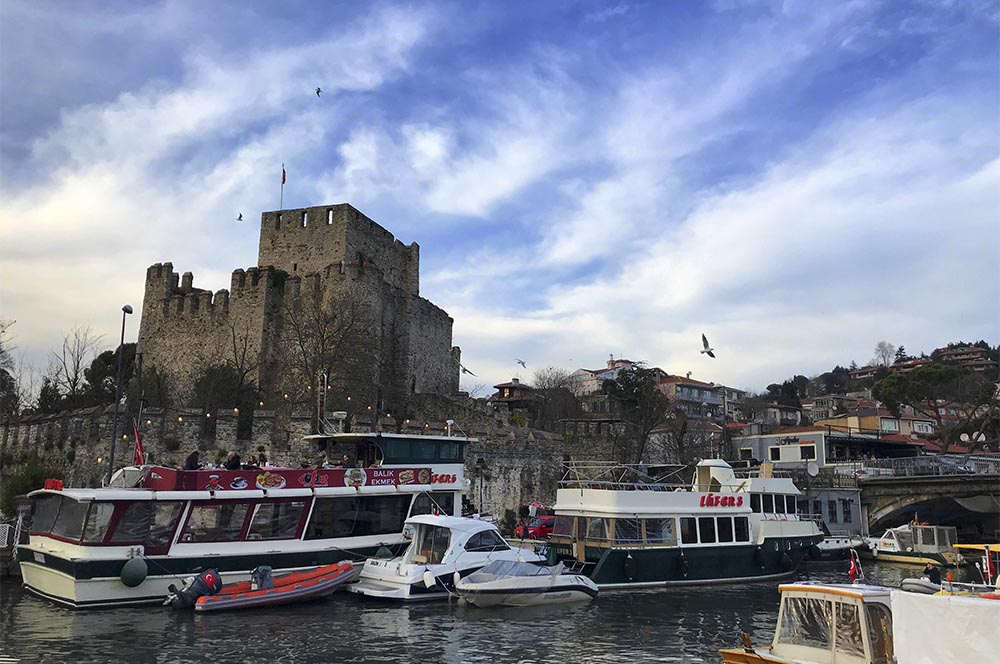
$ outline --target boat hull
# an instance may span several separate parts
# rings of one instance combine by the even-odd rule
[[[930,564],[947,567],[956,567],[959,563],[955,556],[928,552],[886,551],[875,549],[869,551],[861,550],[861,557],[873,560],[923,566]]]
[[[701,585],[717,583],[776,580],[794,576],[807,550],[820,538],[807,536],[792,538],[767,540],[761,545],[677,547],[617,548],[602,549],[587,547],[586,556],[588,564],[582,572],[603,589],[695,585]],[[563,561],[570,565],[574,559],[569,545],[553,544],[550,550],[550,564]]]
[[[551,582],[543,577],[537,578],[542,582],[531,585],[530,580],[536,580],[536,577],[517,577],[490,582],[474,584],[460,582],[456,587],[460,597],[468,603],[481,608],[498,606],[517,607],[587,602],[597,597],[599,588],[585,577],[574,575],[562,575]]]
[[[285,574],[343,562],[357,563],[376,554],[380,547],[360,547],[348,553],[338,548],[326,550],[289,553],[258,553],[236,556],[186,557],[146,556],[148,575],[137,587],[128,587],[121,580],[122,569],[129,558],[99,559],[69,559],[49,550],[40,551],[23,544],[17,552],[25,589],[35,595],[71,608],[95,608],[161,604],[167,595],[171,584],[179,585],[183,578],[197,573],[207,567],[218,569],[225,584],[248,581],[250,570],[259,565],[270,565],[276,574]],[[396,545],[390,550],[399,551],[404,545]]]

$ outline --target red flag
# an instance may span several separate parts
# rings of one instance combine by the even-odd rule
[[[133,426],[136,440],[134,454],[133,465],[140,466],[145,463],[145,456],[140,435],[136,421],[134,419]]]
[[[984,546],[985,552],[986,563],[987,577],[987,583],[991,583],[996,576],[996,572],[991,554],[990,546],[988,545]]]
[[[284,167],[282,163],[282,182],[281,180],[282,185],[286,183],[286,173]]]

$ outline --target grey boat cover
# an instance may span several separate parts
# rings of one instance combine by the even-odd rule
[[[535,577],[554,576],[562,573],[565,569],[561,563],[553,567],[548,567],[529,563],[506,560],[498,560],[490,563],[467,577],[466,580],[473,583],[481,583],[495,580],[500,578],[517,577]]]

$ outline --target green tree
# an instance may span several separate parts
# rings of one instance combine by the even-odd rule
[[[910,372],[890,374],[877,382],[873,388],[873,397],[883,402],[890,411],[898,417],[902,406],[908,406],[936,423],[936,435],[944,444],[943,451],[958,441],[961,433],[968,433],[978,423],[987,428],[996,414],[996,386],[965,367],[934,363],[919,367]],[[963,417],[956,423],[945,423],[938,408],[945,404],[952,404],[963,412]]]
[[[16,508],[16,497],[37,489],[42,488],[46,479],[64,479],[64,469],[54,461],[32,453],[24,463],[13,474],[5,478],[0,496],[0,513],[9,517],[14,516]]]
[[[37,409],[39,413],[46,414],[52,414],[57,412],[62,409],[64,402],[64,396],[60,393],[59,386],[49,377],[44,377],[39,393],[37,401]]]
[[[647,367],[640,362],[622,369],[614,380],[605,380],[601,389],[608,397],[623,420],[630,425],[633,443],[630,450],[625,450],[624,455],[630,462],[638,464],[642,461],[652,431],[666,422],[670,407],[670,403],[659,387],[661,371]]]
[[[116,394],[117,366],[119,350],[123,351],[122,360],[122,389],[127,391],[134,369],[136,354],[136,343],[127,343],[120,349],[106,350],[95,357],[90,364],[84,371],[85,383],[82,400],[72,407],[101,405],[113,402]]]
[[[894,363],[902,362],[911,359],[913,359],[906,353],[904,345],[900,345],[896,350],[894,358]]]

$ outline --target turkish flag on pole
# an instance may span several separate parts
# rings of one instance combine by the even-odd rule
[[[133,463],[137,466],[142,466],[145,462],[145,457],[140,434],[138,428],[137,422],[134,420],[133,422],[135,438],[136,439]]]

